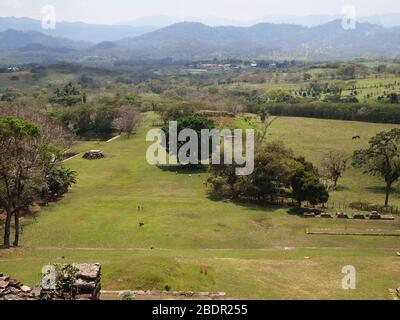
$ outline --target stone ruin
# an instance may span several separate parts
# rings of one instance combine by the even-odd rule
[[[29,287],[24,285],[18,281],[0,273],[0,300],[40,300],[41,288],[36,288],[32,289]]]
[[[333,218],[331,217],[333,216],[329,213],[321,213],[320,218],[329,219]]]
[[[83,155],[84,160],[85,159],[90,160],[94,160],[101,159],[105,158],[105,156],[103,152],[99,150],[92,150],[87,152]]]
[[[336,215],[338,219],[350,219],[349,215],[343,212],[337,212],[337,213]]]
[[[97,263],[95,264],[73,264],[74,267],[78,269],[74,286],[77,292],[76,300],[100,300],[101,288],[101,265]],[[32,289],[9,277],[2,274],[0,274],[0,300],[41,300],[48,296],[53,291],[39,287]]]
[[[101,265],[98,263],[94,264],[74,264],[73,266],[79,270],[77,276],[75,284],[77,288],[79,300],[100,300],[101,284]]]

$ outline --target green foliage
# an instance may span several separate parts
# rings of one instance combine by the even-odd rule
[[[8,89],[6,89],[4,93],[1,96],[1,97],[0,101],[7,102],[14,102],[17,98],[19,95],[18,93],[12,90]]]
[[[310,204],[315,205],[322,203],[326,203],[329,199],[329,194],[325,187],[320,181],[318,177],[312,172],[308,171],[303,167],[294,173],[291,179],[291,184],[293,192],[292,194],[294,199],[300,203],[307,200]]]
[[[95,80],[91,77],[86,75],[83,75],[79,77],[79,84],[84,88],[98,88],[98,85]]]
[[[134,295],[129,291],[125,291],[120,295],[119,299],[123,301],[131,301],[135,299]]]
[[[91,105],[82,105],[63,111],[60,116],[61,120],[72,129],[74,133],[81,137],[109,137],[114,131],[113,126],[113,122],[116,118],[118,114],[118,110],[113,105],[101,105],[96,107]]]
[[[355,151],[353,155],[353,166],[357,168],[364,168],[364,173],[382,177],[386,183],[386,187],[385,191],[386,193],[385,206],[388,206],[391,189],[392,185],[400,178],[400,129],[395,128],[387,132],[381,132],[379,133],[369,141],[369,148]]]
[[[45,300],[76,300],[78,292],[75,284],[79,270],[71,264],[55,264],[56,278],[56,285],[54,290],[47,292],[43,298]]]
[[[281,104],[275,104],[267,105],[266,108],[271,115],[280,116],[307,117],[311,118],[328,119],[341,120],[358,121],[380,123],[393,123],[400,124],[400,110],[399,105],[389,105],[381,106],[352,103],[339,103],[341,104],[318,102],[313,102],[311,103]]]
[[[68,192],[69,188],[73,185],[77,183],[77,173],[70,169],[60,166],[53,166],[48,168],[46,174],[46,189],[44,190],[44,194],[52,198],[56,198],[61,196]]]
[[[185,103],[181,103],[176,105],[166,107],[160,110],[159,113],[164,123],[165,124],[166,124],[170,121],[175,121],[181,118],[192,116],[194,113],[194,108],[192,105]]]
[[[97,108],[96,107],[93,122],[92,130],[94,131],[97,136],[108,136],[112,134],[114,130],[113,127],[113,122],[114,120],[117,116],[118,112],[115,108],[106,106],[101,106]]]
[[[19,138],[19,139],[31,137],[32,138],[37,138],[40,136],[40,132],[39,128],[35,125],[26,121],[13,116],[9,117],[0,119],[0,137],[4,140],[11,137]]]
[[[288,198],[292,197],[299,202],[304,201],[308,201],[313,204],[323,203],[327,202],[329,195],[322,183],[320,182],[316,168],[310,163],[305,161],[304,158],[295,158],[291,149],[286,148],[281,142],[276,141],[256,150],[255,158],[255,167],[254,171],[251,175],[240,177],[235,175],[235,165],[215,165],[211,166],[208,182],[211,186],[211,190],[214,195],[236,199],[266,202],[273,202],[280,198]],[[288,192],[292,187],[293,193]]]
[[[198,140],[198,145],[201,146],[201,130],[206,129],[211,130],[215,128],[213,121],[205,117],[199,116],[190,116],[177,119],[177,128],[178,136],[181,131],[186,129],[190,129],[194,130],[197,134]],[[167,139],[167,151],[169,151],[169,125],[165,125],[162,129],[166,135]],[[178,141],[178,149],[189,141],[189,137],[186,141]],[[198,153],[198,158],[200,162],[201,159],[201,155],[202,154]],[[210,137],[210,143],[211,139]],[[211,143],[210,144],[211,149]]]
[[[123,98],[123,103],[129,105],[129,106],[133,106],[139,108],[140,108],[142,104],[142,100],[140,96],[137,95],[132,93],[127,93]]]
[[[356,72],[356,68],[355,65],[351,64],[343,64],[345,65],[341,65],[338,71],[338,75],[339,75],[345,80],[355,79]]]
[[[292,102],[295,100],[293,96],[287,91],[282,89],[271,89],[273,90],[269,90],[266,95],[266,99],[269,101],[272,101],[277,103],[288,102]]]
[[[86,97],[84,93],[82,93],[80,89],[76,86],[69,82],[68,84],[61,88],[56,88],[53,95],[49,100],[50,103],[59,104],[66,106],[72,106],[82,102],[85,103],[86,101]]]

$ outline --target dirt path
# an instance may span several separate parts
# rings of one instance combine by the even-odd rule
[[[121,137],[121,135],[117,135],[119,136],[116,136],[112,138],[105,142],[108,143],[113,142],[114,141]]]
[[[112,247],[20,247],[19,249],[33,250],[52,251],[50,250],[59,251],[65,250],[70,251],[76,250],[81,251],[202,251],[217,252],[232,251],[261,252],[282,251],[307,250],[360,250],[393,250],[395,253],[398,248],[385,247],[361,248],[335,247],[303,247],[282,247],[260,248],[201,248],[195,249],[191,248],[189,249],[182,248],[155,248],[133,247],[118,248]]]

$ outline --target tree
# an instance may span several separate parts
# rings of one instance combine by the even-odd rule
[[[383,178],[386,184],[385,189],[385,206],[387,207],[389,203],[389,199],[393,183],[395,183],[400,177],[400,129],[396,128],[386,132],[381,132],[379,133],[369,141],[369,148],[367,149],[355,151],[353,155],[353,161],[352,165],[357,168],[364,168],[364,173],[375,176],[379,176]]]
[[[74,132],[81,137],[98,137],[102,138],[110,136],[114,132],[113,123],[114,119],[118,116],[118,112],[114,105],[102,105],[98,106],[86,105],[78,105],[80,106],[69,108],[67,110],[63,110],[60,117],[66,126],[72,127]]]
[[[293,175],[291,178],[292,194],[293,198],[298,201],[300,206],[303,201],[307,201],[314,205],[322,203],[326,203],[329,199],[329,194],[324,185],[320,181],[318,177],[313,172],[305,170],[305,167],[300,167]]]
[[[67,168],[60,166],[49,166],[46,170],[46,186],[43,191],[43,194],[53,199],[60,197],[68,192],[69,188],[73,185],[77,183],[77,178],[76,180],[77,173]]]
[[[116,119],[114,119],[113,124],[113,128],[119,132],[122,133],[126,133],[129,139],[131,135],[132,135],[134,131],[139,125],[143,119],[143,115],[139,112],[131,107],[127,106],[123,106],[118,109],[118,115]]]
[[[113,122],[117,115],[117,111],[114,107],[110,106],[101,106],[97,108],[96,107],[93,122],[93,130],[96,135],[102,137],[110,136],[113,132]]]
[[[18,93],[7,88],[1,96],[1,97],[0,101],[7,102],[11,102],[15,101],[18,96]]]
[[[190,116],[186,117],[180,118],[177,121],[177,131],[178,137],[182,130],[189,129],[194,130],[197,134],[198,141],[198,145],[201,146],[201,131],[204,129],[210,130],[214,129],[214,125],[213,121],[205,117],[199,116]],[[162,129],[166,135],[167,141],[167,150],[169,153],[169,126],[165,125]],[[177,150],[178,150],[190,140],[189,138],[185,141],[178,141]],[[199,151],[197,154],[197,158],[201,163],[201,154]],[[210,152],[212,147],[212,139],[210,136]]]
[[[351,64],[344,64],[343,66],[342,64],[338,70],[338,74],[345,80],[348,80],[355,79],[356,71],[356,69],[355,65]]]
[[[309,73],[304,73],[303,78],[304,81],[308,81],[312,79],[312,75]]]
[[[272,89],[267,92],[266,97],[267,101],[273,101],[271,102],[281,103],[286,102],[290,103],[295,101],[295,98],[287,91],[283,89]]]
[[[238,194],[244,198],[256,199],[258,201],[266,201],[267,199],[271,202],[278,197],[285,195],[285,188],[289,186],[289,179],[294,163],[292,150],[285,148],[283,142],[275,141],[267,144],[265,147],[258,149],[255,155],[255,168],[253,173],[248,176],[242,177],[238,180],[237,187]]]
[[[257,148],[255,156],[255,166],[254,171],[250,176],[235,176],[235,165],[212,165],[210,171],[210,175],[207,182],[211,184],[211,192],[215,195],[238,199],[262,202],[272,202],[278,198],[291,197],[297,200],[301,206],[301,201],[308,201],[313,204],[325,203],[329,200],[329,195],[325,187],[320,181],[318,175],[318,171],[312,163],[308,162],[303,158],[295,158],[291,149],[285,147],[281,141],[274,141]],[[290,194],[290,188],[293,188]]]
[[[51,154],[47,146],[41,143],[40,139],[41,135],[39,128],[33,124],[15,117],[0,118],[0,192],[0,202],[6,213],[6,217],[4,239],[4,248],[10,247],[10,234],[12,213],[14,214],[15,222],[15,235],[14,246],[18,246],[19,242],[19,226],[20,210],[29,205],[37,192],[41,189],[44,183],[44,177],[43,172],[45,164],[50,162]]]
[[[160,111],[159,112],[164,123],[165,124],[166,124],[170,121],[175,121],[181,118],[192,116],[194,113],[194,108],[193,106],[186,103],[182,103],[178,105],[171,106],[164,108]]]
[[[68,106],[72,106],[79,103],[84,102],[86,99],[85,93],[84,95],[79,88],[70,82],[68,84],[61,88],[56,88],[53,95],[49,100],[50,103],[63,104],[61,105]]]
[[[330,182],[328,190],[336,190],[339,180],[347,169],[347,165],[348,159],[347,155],[342,152],[334,151],[330,150],[324,156],[322,163],[322,175]]]

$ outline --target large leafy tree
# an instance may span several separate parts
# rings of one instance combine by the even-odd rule
[[[164,123],[165,124],[166,124],[170,121],[176,121],[179,119],[185,118],[193,115],[195,109],[193,105],[186,103],[178,103],[178,104],[170,106],[163,108],[159,111],[159,113]]]
[[[199,116],[187,116],[189,117],[184,117],[177,119],[177,129],[178,137],[182,130],[188,129],[192,129],[197,133],[198,141],[198,146],[201,146],[201,131],[204,129],[210,130],[214,129],[214,125],[213,121],[205,117]],[[169,126],[165,125],[162,129],[166,135],[167,141],[167,151],[170,152],[169,143]],[[178,141],[178,150],[185,144],[189,141],[189,137],[186,141]],[[201,154],[199,151],[197,154],[197,158],[201,163]],[[210,152],[211,150],[211,139],[210,137]]]
[[[392,186],[400,177],[400,129],[396,128],[386,132],[381,132],[369,140],[369,149],[358,150],[353,153],[353,166],[357,168],[363,168],[365,173],[375,176],[379,176],[385,180],[385,206],[389,206],[389,199],[392,187]]]
[[[317,169],[303,158],[295,158],[291,149],[286,148],[282,142],[276,141],[257,147],[255,157],[255,166],[254,171],[251,175],[239,177],[235,175],[235,165],[212,165],[210,171],[210,176],[207,181],[211,186],[211,190],[214,195],[223,196],[235,199],[240,199],[253,201],[270,202],[283,197],[291,197],[297,200],[300,205],[302,201],[308,201],[314,205],[328,202],[329,195],[324,186],[320,181]]]
[[[51,153],[47,146],[41,143],[41,132],[37,126],[29,122],[14,117],[0,118],[0,202],[6,213],[4,240],[4,247],[10,247],[10,234],[12,214],[14,214],[15,224],[15,233],[14,246],[18,246],[19,242],[19,231],[20,210],[29,205],[35,195],[43,186],[45,182],[43,172],[46,165],[51,159]]]
[[[304,201],[308,201],[310,204],[315,205],[322,203],[326,203],[329,199],[329,194],[324,185],[320,181],[319,177],[314,173],[305,169],[305,167],[300,167],[293,175],[291,180],[292,190],[293,190],[292,195],[294,199],[298,201],[299,205]]]
[[[86,95],[76,86],[70,82],[68,84],[61,88],[56,88],[54,92],[54,94],[49,100],[50,103],[61,104],[65,106],[71,106],[82,102],[85,103],[86,101]]]
[[[293,169],[294,161],[292,151],[284,147],[282,143],[278,142],[273,142],[266,145],[265,147],[258,149],[255,155],[255,167],[254,171],[250,176],[239,178],[238,189],[239,193],[244,197],[251,198],[264,201],[268,199],[268,200],[272,201],[278,197],[283,196],[287,187],[289,186],[289,179],[290,173]]]

